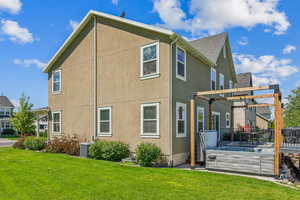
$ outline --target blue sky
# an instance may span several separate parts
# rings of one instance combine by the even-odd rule
[[[42,72],[42,67],[48,62],[72,31],[74,27],[91,9],[115,15],[119,15],[122,11],[126,11],[126,17],[140,22],[169,28],[183,35],[188,39],[193,39],[225,31],[229,33],[230,41],[236,64],[236,68],[238,72],[252,71],[254,75],[255,84],[260,85],[275,83],[280,83],[284,96],[288,95],[290,91],[300,84],[300,62],[299,58],[300,38],[300,16],[297,9],[300,5],[300,1],[280,0],[267,0],[263,1],[257,0],[190,0],[186,1],[178,0],[93,0],[33,0],[29,1],[23,0],[0,0],[0,93],[6,95],[15,103],[23,92],[31,97],[31,100],[35,107],[47,106],[47,75]]]

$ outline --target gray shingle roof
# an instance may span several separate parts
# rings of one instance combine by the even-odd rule
[[[0,96],[0,105],[6,107],[13,107],[14,109],[14,106],[6,96]]]
[[[227,37],[227,33],[222,33],[220,34],[198,39],[191,41],[190,42],[191,45],[209,59],[215,63],[216,63],[220,53],[225,43]]]

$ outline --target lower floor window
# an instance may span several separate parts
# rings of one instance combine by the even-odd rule
[[[159,136],[159,103],[150,103],[148,104],[142,104],[141,107],[141,135],[144,136]]]
[[[227,112],[226,115],[226,128],[230,128],[231,119],[229,118],[231,118],[230,113]]]
[[[102,136],[105,135],[109,135],[109,137],[112,133],[111,132],[111,107],[103,107],[98,109],[98,135]]]
[[[61,132],[61,112],[53,112],[52,115],[52,123],[53,125],[52,130],[54,134],[60,134]]]
[[[200,132],[204,130],[204,108],[200,107],[197,107],[197,132]]]
[[[187,130],[186,123],[186,104],[176,102],[176,136],[179,137],[186,137]]]

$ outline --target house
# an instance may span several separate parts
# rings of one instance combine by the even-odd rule
[[[13,127],[12,126],[10,120],[10,119],[12,116],[14,108],[14,106],[8,98],[9,97],[4,96],[0,96],[0,136],[5,129],[9,129]]]
[[[66,135],[78,135],[82,141],[92,141],[97,138],[127,142],[133,152],[137,144],[144,142],[153,143],[159,146],[171,166],[183,163],[188,159],[189,151],[189,101],[193,92],[231,88],[236,81],[235,73],[228,35],[225,33],[189,42],[172,31],[95,11],[90,11],[87,15],[50,61],[44,70],[48,75],[48,102],[51,115],[49,122],[49,128],[50,138]],[[214,104],[213,126],[220,134],[231,131],[232,125],[231,103],[223,102]],[[208,102],[197,100],[197,131],[208,129]]]
[[[269,107],[258,107],[256,110],[256,126],[260,129],[266,129],[268,128],[270,123],[271,123],[271,111]]]
[[[43,133],[48,132],[48,121],[49,115],[48,117],[49,108],[47,107],[40,107],[42,108],[37,108],[32,110],[35,114],[36,115],[36,119],[34,123],[35,123],[36,129],[36,133],[45,132]]]
[[[256,104],[255,100],[251,99],[244,99],[246,100],[235,101],[233,105],[238,107],[234,109],[234,129],[237,130],[244,129],[242,130],[249,129],[248,130],[252,129],[256,127],[256,108],[254,107],[241,107],[243,106]],[[245,73],[237,74],[237,83],[236,87],[239,88],[249,87],[253,87],[252,74],[249,72]],[[240,92],[233,94],[236,95],[241,95],[246,96],[253,95],[253,91],[249,91],[251,92]],[[241,106],[240,108],[237,106]]]

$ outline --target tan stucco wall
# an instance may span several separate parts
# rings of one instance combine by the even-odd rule
[[[154,143],[161,147],[163,154],[170,155],[169,130],[169,71],[170,65],[169,46],[167,37],[138,28],[108,20],[109,19],[97,18],[97,108],[108,106],[112,107],[112,137],[98,137],[106,140],[123,141],[130,145],[131,150],[134,150],[137,144],[144,142]],[[94,97],[93,92],[93,33],[94,35],[92,24],[89,24],[89,30],[84,29],[86,33],[81,33],[82,40],[77,42],[78,45],[64,55],[56,66],[62,70],[62,93],[54,96],[51,91],[52,83],[52,78],[49,73],[49,106],[52,111],[62,111],[63,134],[77,134],[84,135],[89,142],[94,135],[93,104]],[[140,134],[140,108],[142,103],[153,103],[160,102],[160,137],[155,139],[151,138],[143,138]],[[144,80],[140,80],[140,49],[142,46],[159,41],[160,67],[160,76],[156,78]]]
[[[267,129],[268,127],[269,122],[261,117],[257,115],[256,116],[256,126],[261,129]]]
[[[90,140],[92,129],[92,107],[93,103],[92,94],[92,82],[91,78],[92,74],[93,53],[93,38],[92,23],[89,23],[82,33],[77,37],[75,41],[54,65],[53,69],[61,69],[62,91],[60,94],[52,94],[52,72],[48,72],[48,101],[51,112],[60,111],[62,112],[62,134],[67,135],[79,135],[82,140]],[[52,134],[52,129],[51,118],[50,119],[49,133]]]

